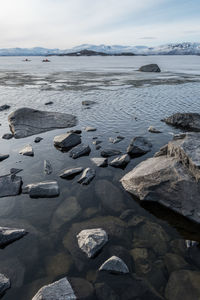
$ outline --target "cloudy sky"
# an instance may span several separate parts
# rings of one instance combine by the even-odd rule
[[[51,48],[59,48],[64,49],[85,43],[96,44],[146,45],[153,46],[171,42],[194,41],[200,42],[200,0],[98,0],[0,0],[1,7],[0,14],[0,48],[13,47],[28,47],[41,46]]]

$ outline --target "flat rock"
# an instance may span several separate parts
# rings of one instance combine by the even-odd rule
[[[49,160],[44,160],[44,172],[45,174],[50,175],[52,172],[53,171],[52,166]]]
[[[69,179],[67,178],[71,179],[70,178],[75,176],[79,174],[83,171],[83,168],[81,167],[76,167],[78,168],[74,168],[68,169],[61,173],[59,176],[62,178]]]
[[[120,142],[125,138],[121,136],[119,136],[115,138],[110,137],[109,140],[109,142],[115,144]]]
[[[53,103],[53,101],[48,101],[50,102],[46,102],[45,105],[52,105]]]
[[[107,234],[103,229],[99,228],[94,228],[96,229],[90,229],[82,230],[77,236],[78,243],[79,247],[83,252],[87,254],[88,258],[90,258],[94,256],[97,252],[101,250],[103,246],[107,243],[108,239],[108,235]]]
[[[57,181],[46,181],[37,183],[30,184],[28,185],[23,188],[22,192],[29,195],[32,198],[48,198],[55,197],[59,196],[60,191],[59,188]]]
[[[116,256],[113,256],[107,260],[103,263],[99,269],[99,271],[108,271],[112,273],[116,273],[123,274],[129,273],[128,267],[127,266],[124,262],[123,260]]]
[[[88,106],[92,105],[96,103],[95,101],[87,100],[83,101],[82,102],[83,107],[84,106]]]
[[[161,131],[160,131],[154,127],[152,126],[151,125],[148,129],[149,132],[154,133],[161,133]]]
[[[12,174],[16,174],[22,171],[24,169],[12,168],[10,170],[11,175]]]
[[[67,133],[54,137],[54,145],[60,149],[62,150],[66,150],[67,151],[81,143],[81,138],[79,134],[68,132],[70,133]]]
[[[96,131],[96,128],[88,126],[86,128],[85,126],[85,131],[89,132],[94,131]]]
[[[4,294],[6,290],[10,288],[10,280],[4,275],[0,273],[0,296],[4,296],[2,295]]]
[[[97,157],[95,158],[91,158],[91,161],[98,167],[106,167],[108,165],[108,161],[107,158],[98,157],[100,158]]]
[[[9,105],[5,104],[0,106],[0,111],[4,111],[9,109],[11,107]]]
[[[36,143],[38,143],[42,140],[44,139],[41,137],[36,137],[34,141]]]
[[[90,149],[89,145],[86,145],[82,144],[80,145],[79,145],[74,148],[70,151],[69,156],[73,158],[73,159],[80,158],[78,157],[89,155],[91,151],[91,147]]]
[[[34,156],[34,152],[32,146],[30,145],[25,146],[21,151],[20,149],[19,153],[26,156]]]
[[[4,139],[8,140],[13,138],[13,134],[11,133],[5,133],[2,137],[2,139]]]
[[[168,124],[180,128],[192,131],[200,131],[200,114],[196,113],[176,113],[162,120],[163,121]]]
[[[10,156],[7,154],[0,154],[0,161],[2,161],[8,158]]]
[[[11,132],[13,133],[15,138],[22,138],[40,133],[60,128],[72,127],[76,125],[77,121],[76,117],[72,115],[63,113],[53,112],[42,111],[29,108],[25,108],[18,109],[9,115],[8,118],[9,123]]]
[[[4,247],[13,242],[23,237],[23,236],[28,233],[23,229],[20,229],[4,227],[0,227],[0,247]]]
[[[150,151],[151,151],[152,145],[146,138],[142,137],[138,136],[140,137],[137,137],[133,138],[130,144],[127,149],[127,153],[132,157],[135,157],[143,155]]]
[[[83,184],[81,185],[86,185],[90,183],[93,179],[95,176],[95,170],[90,168],[86,168],[83,172],[83,173],[79,180],[78,179],[78,183]]]
[[[32,299],[33,300],[64,300],[68,299],[70,300],[77,299],[77,297],[75,295],[70,283],[69,282],[66,277],[65,277],[51,284],[45,286],[40,289],[37,293]]]
[[[147,65],[141,66],[139,69],[139,71],[144,72],[161,72],[161,71],[158,65],[156,64],[149,64]]]
[[[82,130],[78,129],[74,129],[69,131],[68,132],[68,133],[72,133],[79,134],[79,136],[82,132]]]
[[[22,178],[13,174],[10,175],[0,176],[0,197],[14,196],[19,194],[21,190],[22,180]]]
[[[105,149],[101,151],[101,156],[104,157],[109,157],[121,154],[121,151],[114,149]]]
[[[118,168],[122,168],[126,167],[126,166],[130,161],[130,156],[127,154],[123,154],[125,155],[122,155],[118,157],[117,157],[109,163],[110,166]]]

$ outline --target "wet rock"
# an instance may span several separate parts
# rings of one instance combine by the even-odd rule
[[[76,117],[72,115],[63,113],[53,112],[41,111],[29,108],[20,108],[15,111],[8,116],[9,123],[11,132],[13,133],[15,138],[22,138],[40,133],[52,130],[59,128],[63,128],[72,127],[76,125],[77,121]]]
[[[161,71],[158,65],[156,64],[147,64],[149,65],[145,65],[139,68],[139,71],[144,72],[161,72]]]
[[[148,129],[149,132],[154,133],[161,133],[161,131],[160,131],[154,127],[152,126],[151,125]]]
[[[200,298],[200,284],[199,286],[200,278],[200,272],[196,271],[183,270],[179,270],[172,273],[167,284],[165,292],[165,296],[167,300],[187,300],[196,299],[196,300]]]
[[[162,120],[163,121],[168,124],[180,128],[193,131],[200,131],[200,114],[196,113],[176,113]]]
[[[98,145],[102,143],[102,141],[98,140],[97,140],[93,141],[93,143],[94,145]]]
[[[176,254],[172,253],[167,253],[164,258],[164,261],[167,268],[169,274],[173,272],[181,269],[186,269],[190,266],[189,265],[185,260],[184,258]]]
[[[74,148],[70,151],[69,156],[73,158],[73,159],[80,158],[78,157],[89,155],[91,151],[91,149],[87,144],[87,146],[82,144],[80,145],[79,145]]]
[[[23,188],[22,192],[29,195],[32,198],[48,198],[55,197],[59,196],[60,191],[59,188],[57,181],[46,181],[37,183],[30,184],[28,185]]]
[[[133,138],[130,144],[127,149],[127,153],[132,157],[135,157],[143,155],[150,151],[151,151],[152,145],[146,138],[142,137],[136,137],[134,138]]]
[[[49,160],[44,160],[44,172],[45,174],[50,175],[52,172],[53,171],[52,166]]]
[[[81,167],[76,167],[78,168],[74,168],[68,169],[63,172],[59,175],[61,178],[69,179],[76,176],[76,175],[80,174],[83,170],[83,168]]]
[[[78,243],[79,247],[83,252],[87,254],[88,258],[90,258],[97,254],[107,242],[108,240],[108,236],[104,229],[98,228],[95,229],[90,229],[82,230],[77,236]]]
[[[7,154],[0,154],[0,162],[8,158],[10,156]]]
[[[102,146],[98,145],[95,147],[97,151],[98,150],[102,148],[100,147]]]
[[[0,247],[4,247],[13,242],[21,238],[28,233],[23,229],[20,229],[4,227],[0,227]]]
[[[130,253],[129,250],[124,247],[120,245],[111,245],[108,250],[108,252],[107,257],[116,256],[122,260],[128,267],[130,273],[135,273],[135,268],[133,258]]]
[[[101,158],[95,157],[97,158],[91,158],[91,161],[98,167],[106,167],[108,165],[108,161],[107,158],[103,158],[99,157]]]
[[[13,138],[13,134],[9,133],[5,133],[2,137],[2,139],[4,139],[8,140]]]
[[[121,154],[121,151],[114,149],[105,149],[101,151],[101,156],[104,157],[109,157]]]
[[[90,168],[86,168],[83,172],[82,176],[80,178],[77,182],[83,185],[87,185],[92,181],[95,176],[95,170]]]
[[[109,137],[111,138],[109,138],[109,142],[115,144],[120,142],[125,138],[120,136],[119,136],[116,138]]]
[[[34,141],[36,143],[38,143],[42,140],[44,139],[41,137],[36,137]]]
[[[107,260],[103,263],[99,269],[99,271],[108,271],[112,273],[118,273],[116,274],[125,273],[123,274],[129,273],[128,267],[127,266],[120,258],[116,256],[113,256]]]
[[[16,174],[22,171],[24,169],[11,168],[10,171],[11,174]]]
[[[157,157],[167,155],[168,148],[168,144],[166,145],[165,145],[162,147],[161,147],[159,151],[154,154],[154,157]]]
[[[23,285],[25,272],[25,268],[24,264],[16,257],[12,257],[14,258],[3,259],[5,260],[1,261],[0,268],[0,273],[6,274],[6,276],[8,276],[11,282],[12,288],[19,288]]]
[[[69,282],[66,277],[65,277],[51,284],[45,286],[40,289],[37,293],[32,299],[33,300],[60,300],[71,299],[69,300],[77,299],[77,297],[75,295],[70,283]]]
[[[9,105],[5,104],[3,105],[1,105],[0,108],[0,112],[3,111],[7,110],[11,107]]]
[[[50,102],[46,102],[45,105],[52,105],[53,103],[53,101],[48,101]]]
[[[32,146],[30,145],[25,146],[21,151],[20,149],[19,153],[26,156],[34,156],[34,152]]]
[[[2,295],[4,294],[6,290],[10,288],[10,281],[5,275],[1,274],[0,275],[0,296],[4,296]]]
[[[94,289],[92,284],[86,280],[82,278],[78,278],[72,277],[71,279],[70,277],[70,282],[73,289],[74,290],[77,297],[77,299],[84,300],[93,300],[94,298]]]
[[[98,300],[103,300],[107,299],[112,300],[120,300],[119,296],[115,293],[116,292],[105,283],[96,283],[95,286],[96,295]]]
[[[67,151],[81,143],[81,139],[80,135],[73,133],[67,133],[54,137],[54,145],[60,149],[62,150],[66,150]]]
[[[96,128],[88,126],[85,128],[85,131],[89,132],[94,131],[96,131]]]
[[[14,196],[19,194],[21,190],[22,180],[22,178],[18,176],[14,175],[16,174],[12,174],[10,175],[0,176],[0,197]]]
[[[83,101],[82,100],[82,105],[87,106],[92,105],[96,103],[95,101],[87,100]]]
[[[122,168],[126,167],[126,166],[130,161],[130,156],[128,154],[124,154],[124,155],[118,157],[113,160],[108,164],[111,166],[117,168]]]
[[[82,132],[82,130],[76,129],[72,130],[71,130],[67,133],[72,133],[79,134],[79,136]]]

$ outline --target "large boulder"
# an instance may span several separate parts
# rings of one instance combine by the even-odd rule
[[[161,71],[158,65],[156,64],[149,64],[147,65],[141,66],[139,69],[139,71],[144,72],[161,72]]]
[[[195,131],[200,131],[200,114],[196,113],[176,113],[164,119],[163,120],[161,120],[170,125],[188,130]]]
[[[60,128],[66,128],[76,126],[77,120],[75,116],[69,114],[54,112],[41,111],[29,108],[24,107],[16,110],[8,116],[9,123],[11,132],[13,133],[15,138],[22,138],[40,133]]]

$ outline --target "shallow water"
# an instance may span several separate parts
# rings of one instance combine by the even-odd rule
[[[12,300],[18,299],[23,300],[31,299],[40,287],[65,276],[86,278],[91,282],[95,281],[98,267],[116,251],[112,247],[121,246],[130,252],[139,244],[142,248],[142,224],[155,223],[167,232],[168,238],[165,251],[158,249],[156,245],[161,243],[159,236],[152,246],[151,240],[145,241],[153,255],[152,264],[159,260],[163,261],[166,252],[176,252],[180,250],[174,241],[178,240],[184,243],[184,239],[199,240],[199,227],[155,205],[150,207],[142,206],[123,190],[119,182],[120,178],[140,162],[151,156],[172,138],[172,135],[180,131],[160,121],[164,117],[176,112],[200,112],[200,58],[196,56],[164,57],[82,57],[78,58],[50,57],[51,63],[41,63],[42,58],[33,57],[31,62],[22,62],[23,58],[17,57],[0,57],[0,105],[9,104],[12,109],[0,113],[0,135],[9,131],[7,119],[8,114],[15,109],[25,106],[44,110],[65,112],[75,114],[80,122],[75,128],[82,129],[87,126],[97,127],[97,132],[82,132],[82,141],[91,146],[92,150],[89,157],[83,157],[76,160],[70,159],[68,153],[59,152],[53,145],[53,137],[67,131],[62,129],[40,134],[44,139],[38,144],[33,143],[35,136],[19,140],[1,140],[1,153],[9,153],[10,157],[1,163],[0,175],[8,174],[12,167],[24,169],[20,174],[24,185],[43,180],[54,179],[58,181],[61,191],[60,197],[51,199],[31,199],[26,195],[0,198],[0,225],[27,229],[30,234],[0,251],[0,272],[8,276],[12,282],[12,286],[3,299]],[[96,135],[102,142],[102,148],[114,148],[125,152],[132,137],[140,135],[147,137],[153,144],[152,151],[144,156],[132,160],[125,170],[108,168],[95,168],[89,158],[100,156],[100,150],[96,150],[92,138]],[[87,227],[105,226],[123,227],[123,236],[115,234],[109,243],[95,259],[89,260],[83,255],[77,254],[75,234]],[[96,178],[87,186],[82,186],[77,183],[79,176],[69,181],[58,178],[61,170],[75,166],[92,167],[96,169]],[[141,274],[130,255],[129,266],[130,270],[149,280],[159,293],[163,294],[169,274],[164,272],[165,281],[158,283],[154,276],[161,274],[152,268],[147,275]],[[133,216],[143,216],[145,221],[137,226],[130,224],[129,220],[123,221],[118,218],[125,209],[133,209]],[[138,67],[147,63],[159,63],[163,72],[159,74],[146,74],[137,72]],[[22,157],[18,151],[30,142],[34,148],[35,157]],[[43,169],[44,158],[52,162],[53,170],[52,175],[45,175]],[[125,137],[119,144],[111,145],[107,139],[121,135]],[[186,249],[181,249],[191,269],[199,269],[188,257]],[[160,134],[151,134],[147,129],[151,124],[163,132]],[[80,103],[84,100],[91,100],[97,102],[88,109]],[[53,105],[45,106],[47,101],[53,101]],[[123,295],[123,282],[120,291]]]

